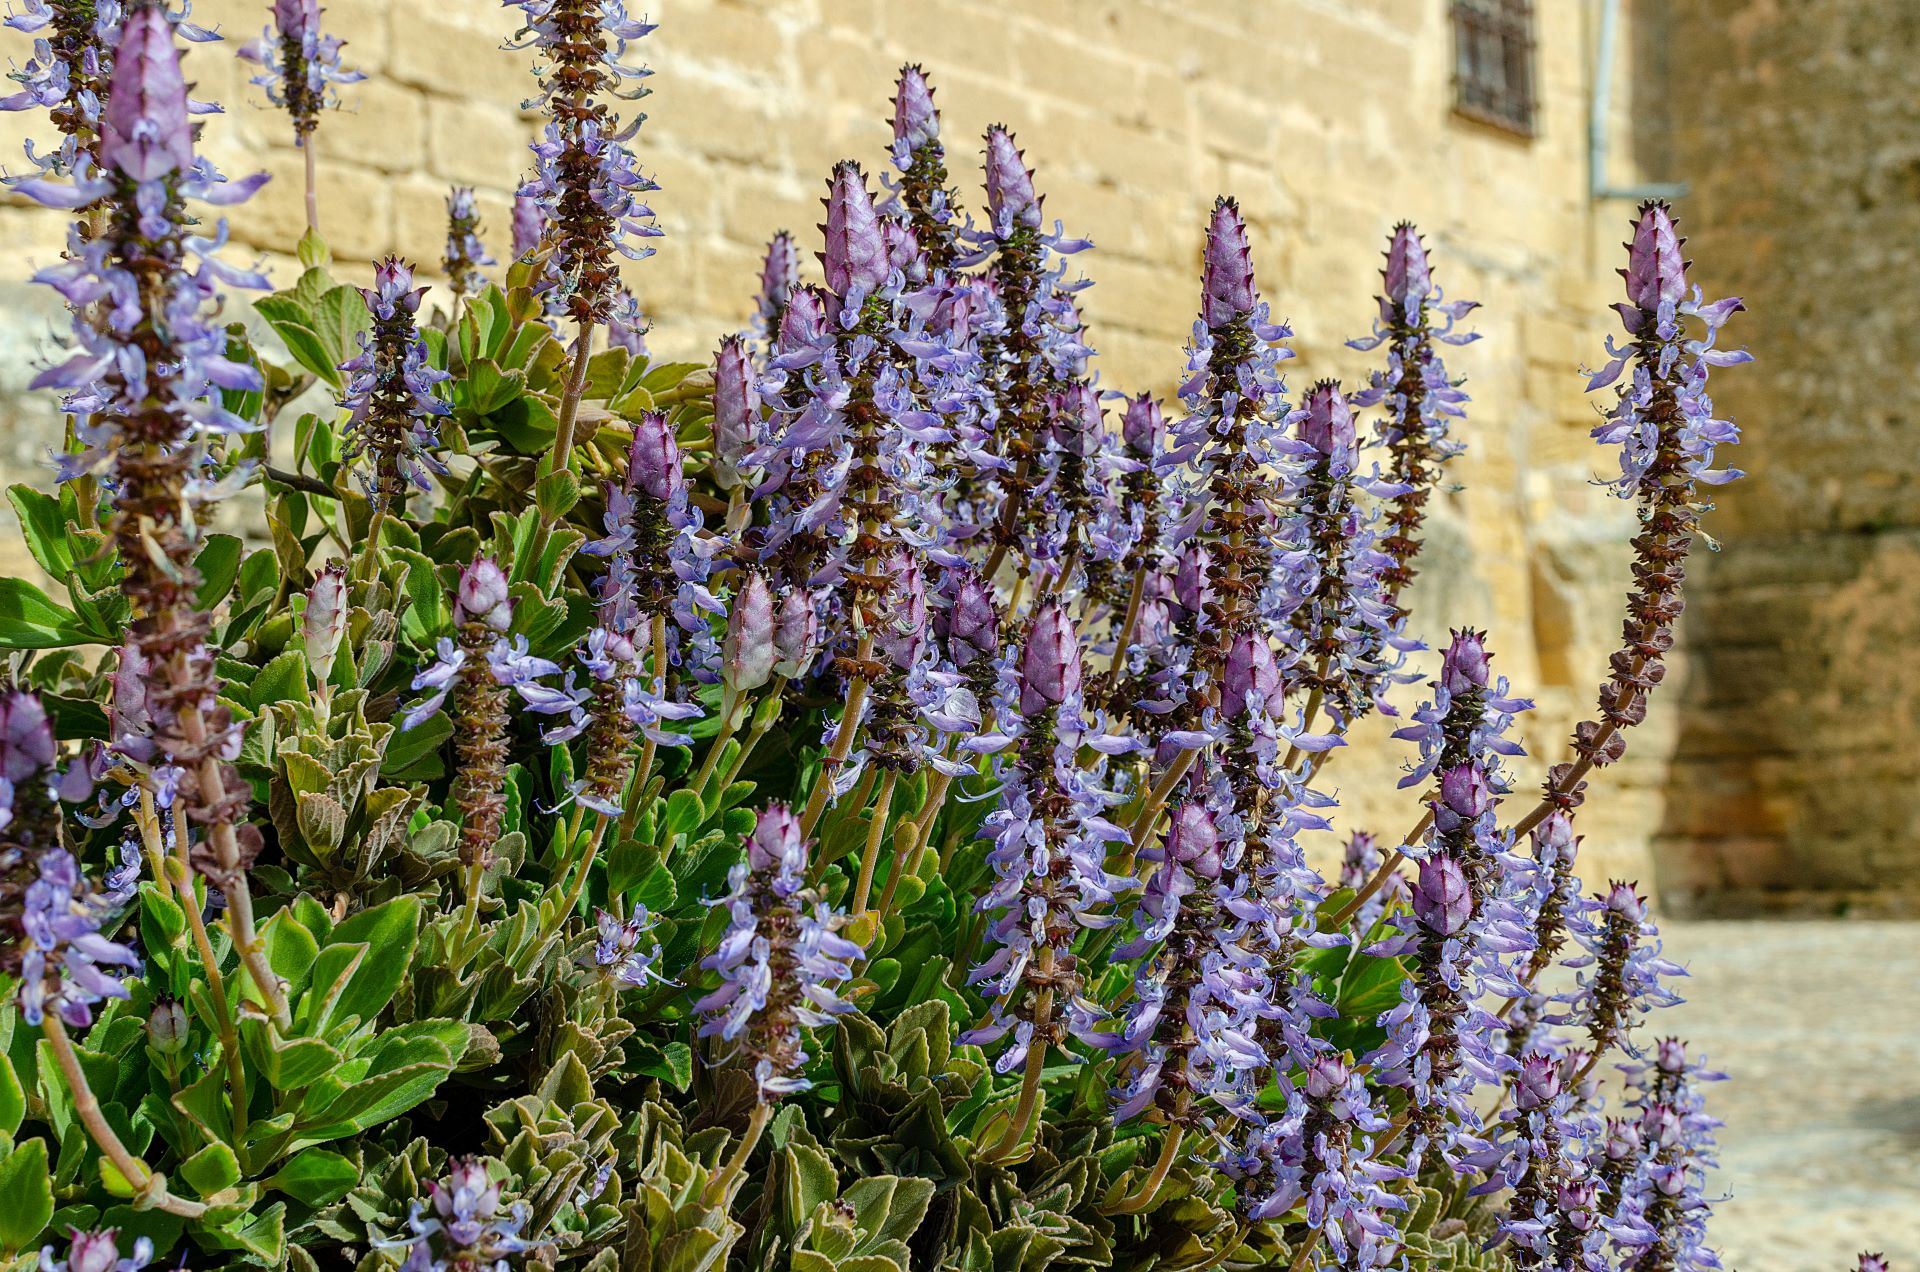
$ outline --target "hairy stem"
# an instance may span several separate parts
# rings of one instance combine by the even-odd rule
[[[87,1080],[63,1023],[56,1013],[45,1016],[41,1027],[71,1094],[75,1113],[100,1151],[133,1188],[138,1202],[186,1218],[195,1218],[206,1213],[207,1205],[171,1195],[163,1177],[156,1174],[141,1160],[128,1150],[106,1119]]]

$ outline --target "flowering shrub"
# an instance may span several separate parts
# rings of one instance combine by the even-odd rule
[[[769,244],[752,328],[720,338],[711,367],[657,361],[615,264],[657,235],[635,146],[643,24],[614,0],[518,0],[515,45],[536,51],[542,129],[498,267],[469,191],[450,191],[444,260],[452,307],[429,306],[407,259],[383,259],[364,289],[335,280],[313,197],[291,289],[224,261],[219,214],[251,193],[200,157],[180,42],[213,40],[158,0],[29,0],[10,24],[43,34],[9,109],[46,108],[62,136],[12,188],[74,218],[66,259],[38,274],[71,308],[70,347],[36,382],[65,396],[58,493],[12,491],[28,545],[64,602],[17,578],[0,583],[0,973],[0,1252],[14,1268],[211,1267],[1039,1272],[1084,1267],[1708,1269],[1709,1072],[1644,1018],[1676,999],[1646,903],[1624,882],[1591,893],[1575,872],[1587,778],[1619,759],[1660,680],[1716,449],[1737,439],[1705,393],[1735,301],[1702,302],[1665,205],[1635,216],[1597,429],[1640,516],[1625,631],[1594,713],[1535,799],[1511,785],[1525,696],[1497,672],[1485,632],[1423,633],[1407,605],[1429,498],[1472,434],[1450,351],[1475,339],[1411,225],[1390,232],[1368,385],[1288,387],[1289,333],[1261,298],[1247,226],[1230,197],[1215,203],[1179,403],[1105,390],[1091,370],[1077,255],[1005,127],[986,131],[983,201],[967,211],[925,72],[901,72],[888,175],[840,163],[827,184],[821,283],[803,281],[794,238]],[[281,0],[249,57],[310,157],[335,94],[356,80],[312,1]],[[1412,827],[1397,839],[1344,827],[1325,774],[1357,720],[1396,716]],[[214,507],[247,488],[265,505],[247,540],[213,530]],[[1333,827],[1350,836],[1334,879],[1308,853]]]

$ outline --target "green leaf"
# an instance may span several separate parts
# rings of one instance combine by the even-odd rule
[[[236,536],[225,534],[208,535],[207,542],[195,559],[195,566],[202,578],[196,597],[200,608],[210,610],[226,597],[239,571],[243,548],[242,541]]]
[[[350,1159],[335,1152],[314,1148],[297,1154],[267,1181],[267,1186],[286,1193],[302,1203],[315,1208],[328,1205],[346,1195],[359,1180],[360,1170]]]
[[[269,963],[275,973],[288,982],[288,993],[297,995],[305,985],[319,948],[315,937],[288,910],[282,909],[271,916],[260,929],[260,936],[265,942]]]
[[[535,485],[534,496],[536,505],[548,520],[557,520],[569,511],[579,502],[580,488],[578,479],[569,468],[545,474]]]
[[[216,1142],[208,1145],[182,1163],[179,1168],[179,1175],[193,1186],[200,1197],[209,1197],[235,1185],[242,1178],[242,1171],[232,1148],[222,1142]]]
[[[49,1170],[45,1140],[30,1139],[14,1147],[0,1164],[0,1247],[16,1251],[34,1246],[51,1219],[53,1211],[52,1176]]]
[[[4,1054],[0,1054],[0,1133],[11,1138],[18,1130],[23,1120],[26,1104],[24,1092],[10,1060]]]
[[[381,775],[389,783],[400,784],[412,781],[428,780],[440,771],[438,752],[442,744],[452,735],[453,725],[447,714],[442,710],[410,729],[397,729],[392,735],[382,760]]]
[[[326,346],[317,332],[303,322],[269,319],[269,323],[287,346],[289,352],[301,367],[335,388],[343,387],[344,380],[337,367],[330,363]]]
[[[249,701],[256,711],[276,702],[305,700],[308,693],[308,676],[304,653],[296,649],[284,652],[276,657],[260,670],[248,687]]]
[[[314,308],[313,329],[335,367],[360,353],[359,335],[371,327],[371,319],[365,300],[356,288],[342,285],[332,288],[323,294]],[[344,375],[336,371],[335,375],[344,380]]]
[[[299,240],[296,250],[298,258],[303,267],[309,270],[324,270],[332,263],[332,255],[329,247],[316,228],[310,226]]]
[[[1399,959],[1371,957],[1360,953],[1354,957],[1342,978],[1335,1006],[1341,1016],[1371,1020],[1401,1001],[1400,986],[1408,974]]]
[[[692,1078],[692,1050],[687,1044],[675,1041],[656,1048],[641,1047],[644,1058],[638,1066],[638,1072],[657,1078],[684,1092],[689,1088]]]
[[[8,495],[33,558],[48,575],[54,578],[63,578],[74,569],[74,554],[67,520],[58,500],[24,484],[9,487]]]
[[[0,647],[18,649],[60,648],[89,642],[89,635],[80,625],[78,617],[70,610],[54,602],[43,592],[21,578],[0,578]]]
[[[328,948],[361,944],[367,948],[367,955],[331,1008],[321,1030],[349,1016],[357,1016],[364,1022],[372,1022],[390,1001],[406,973],[412,956],[419,918],[419,900],[412,896],[402,896],[349,917],[335,928]]]
[[[409,549],[390,548],[387,554],[405,564],[404,587],[410,603],[402,621],[402,631],[414,644],[425,647],[436,637],[445,633],[451,622],[451,613],[445,599],[445,590],[439,577],[435,562],[423,554]]]

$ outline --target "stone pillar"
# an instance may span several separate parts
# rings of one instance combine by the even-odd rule
[[[1750,307],[1725,333],[1750,348],[1759,362],[1716,376],[1716,404],[1742,426],[1747,440],[1730,459],[1750,475],[1723,493],[1707,525],[1726,540],[1722,553],[1697,552],[1685,630],[1692,673],[1663,832],[1662,885],[1668,904],[1721,911],[1743,908],[1892,912],[1920,910],[1920,444],[1920,62],[1920,8],[1874,0],[1677,0],[1668,15],[1666,127],[1674,173],[1694,185],[1679,211],[1707,295],[1741,294]]]

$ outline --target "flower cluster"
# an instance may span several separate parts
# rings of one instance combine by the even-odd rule
[[[479,235],[480,219],[473,191],[470,187],[455,187],[447,197],[448,232],[444,263],[449,285],[457,296],[466,296],[479,290],[482,284],[481,269],[496,264]]]
[[[426,344],[416,329],[416,314],[426,287],[415,287],[412,266],[391,255],[376,263],[373,287],[360,289],[374,323],[360,338],[361,353],[340,366],[351,375],[340,402],[349,413],[345,453],[348,460],[365,459],[367,470],[360,474],[360,482],[377,509],[390,510],[406,497],[409,487],[430,490],[430,475],[448,471],[436,452],[439,444],[436,421],[450,413],[450,405],[436,396],[433,389],[450,376],[431,365]]]
[[[321,110],[338,104],[338,86],[366,80],[364,72],[344,69],[340,61],[344,40],[320,31],[321,8],[318,0],[272,0],[272,21],[258,40],[243,47],[239,55],[262,69],[250,82],[265,89],[272,104],[286,110],[293,123],[297,144],[305,146],[317,127]]]
[[[429,1204],[414,1203],[409,1219],[412,1236],[380,1243],[384,1247],[408,1252],[400,1267],[407,1272],[509,1272],[509,1257],[530,1251],[535,1245],[520,1235],[531,1217],[527,1203],[517,1201],[503,1214],[500,1184],[492,1179],[484,1162],[472,1159],[451,1161],[446,1180],[429,1184]]]

